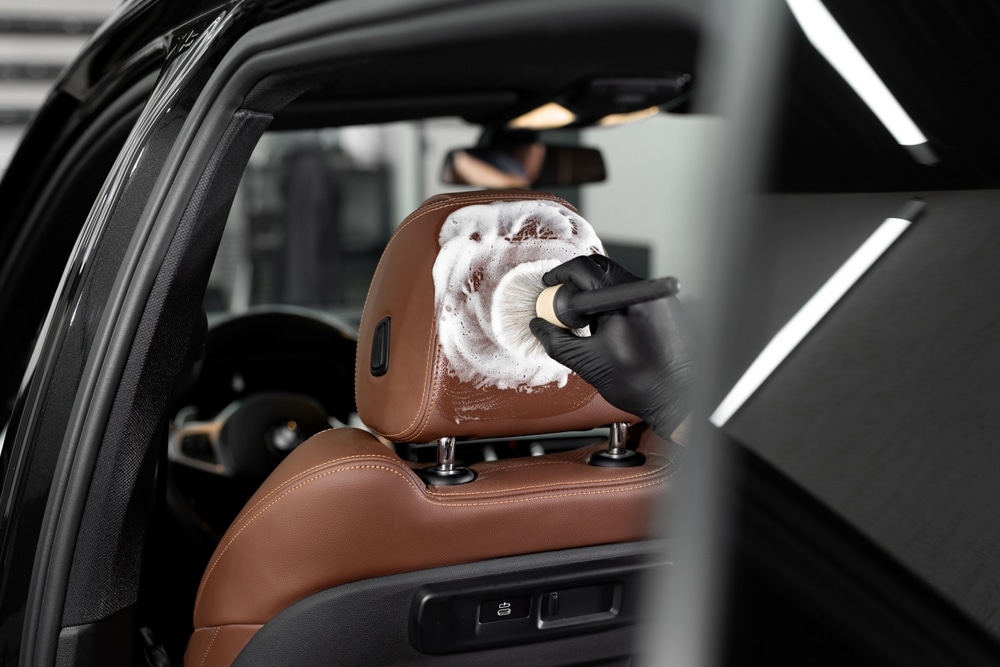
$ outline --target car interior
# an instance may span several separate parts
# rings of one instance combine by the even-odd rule
[[[537,391],[484,388],[485,358],[463,382],[442,352],[433,272],[443,225],[469,206],[552,206],[590,222],[609,256],[644,278],[677,272],[683,304],[696,331],[705,320],[708,277],[735,268],[712,263],[725,252],[684,198],[704,154],[732,148],[712,141],[720,127],[697,107],[705,32],[697,7],[655,2],[361,2],[343,1],[302,8],[252,28],[202,72],[190,73],[183,55],[162,72],[145,51],[121,98],[91,126],[90,155],[71,154],[36,228],[60,229],[49,257],[18,270],[53,283],[105,178],[110,183],[130,150],[162,165],[125,187],[78,285],[107,301],[86,323],[104,333],[101,364],[58,357],[53,375],[91,381],[94,410],[77,420],[64,452],[62,431],[38,433],[33,462],[59,480],[57,495],[34,476],[25,483],[20,530],[40,536],[39,547],[3,555],[35,564],[31,580],[5,582],[0,614],[31,613],[24,622],[22,659],[46,664],[325,665],[641,665],[644,624],[657,620],[653,583],[674,569],[675,537],[661,514],[689,452],[607,405],[577,378]],[[984,545],[954,518],[965,510],[953,489],[931,485],[946,456],[930,442],[958,424],[969,449],[986,447],[952,404],[910,448],[857,385],[882,387],[904,414],[938,396],[935,376],[905,377],[908,394],[878,384],[903,356],[877,347],[864,373],[849,374],[858,320],[867,327],[873,309],[906,333],[917,329],[926,306],[915,298],[898,315],[900,274],[930,290],[948,276],[924,270],[922,258],[941,250],[934,231],[955,219],[981,221],[996,205],[996,171],[985,166],[993,145],[984,139],[971,163],[943,151],[936,172],[892,143],[840,80],[794,30],[782,82],[797,91],[776,108],[775,151],[746,224],[754,280],[743,283],[722,375],[731,385],[774,333],[881,221],[920,198],[923,226],[886,270],[868,275],[866,297],[852,296],[807,348],[827,355],[818,371],[808,355],[795,356],[727,426],[723,437],[743,470],[726,491],[737,498],[734,535],[725,552],[741,559],[719,584],[730,584],[719,652],[728,664],[802,664],[793,635],[809,644],[814,664],[989,663],[997,655],[987,599],[965,591]],[[929,530],[959,532],[981,548],[926,551],[911,548]],[[210,51],[212,31],[240,14],[194,19],[185,49]],[[945,254],[952,275],[970,267],[988,283],[991,257],[964,251]],[[966,365],[949,389],[987,386],[992,365]],[[859,7],[839,10],[863,42],[879,39]],[[835,400],[818,421],[813,413],[817,372]],[[937,319],[956,322],[972,303],[948,297]],[[70,415],[76,395],[53,392],[47,408]],[[132,126],[162,133],[150,147],[131,144]],[[906,334],[908,355],[926,356],[933,342]],[[552,247],[537,220],[530,237],[543,257]],[[590,465],[597,460],[640,455],[639,466]],[[672,190],[636,153],[671,169]],[[26,314],[42,321],[45,306],[13,296]],[[450,295],[461,300],[481,288],[480,276]],[[946,148],[968,140],[935,127]],[[978,498],[989,494],[989,479],[971,476]],[[966,237],[969,247],[990,245],[986,231]],[[971,210],[961,188],[982,188]],[[926,519],[926,503],[950,509]],[[880,497],[879,475],[895,477]],[[145,100],[167,120],[152,122]],[[955,349],[969,342],[955,327]]]
[[[582,184],[605,179],[601,152],[580,145],[580,131],[606,118],[685,107],[697,39],[692,26],[671,12],[653,12],[641,30],[615,13],[574,19],[557,37],[543,21],[536,30],[449,31],[448,38],[409,46],[402,40],[354,65],[317,53],[317,66],[265,76],[263,99],[295,96],[280,108],[248,156],[242,139],[233,140],[248,166],[227,187],[233,193],[187,358],[192,372],[171,397],[163,507],[146,558],[169,553],[170,568],[149,564],[139,607],[160,646],[178,663],[231,664],[467,664],[471,650],[478,664],[626,664],[635,642],[644,571],[664,562],[663,534],[649,520],[676,467],[677,446],[638,426],[622,431],[609,425],[636,419],[607,407],[578,377],[556,390],[498,391],[493,409],[484,389],[451,384],[436,343],[430,270],[445,216],[467,206],[542,198],[572,208]],[[403,216],[398,173],[363,149],[418,134],[426,141],[451,132],[463,143],[441,146],[426,169],[449,192]],[[455,171],[454,155],[466,142],[480,164],[507,177],[524,167],[522,147],[542,148],[547,154],[531,179],[519,183]],[[609,468],[586,464],[595,454],[626,443],[646,456],[642,467]],[[651,270],[647,247],[609,243],[608,251],[641,274]],[[529,112],[558,103],[577,119],[551,132],[543,120],[519,120]],[[490,55],[502,50],[546,65],[537,71],[516,69]],[[452,486],[452,477],[428,478],[425,471],[450,468],[452,459],[474,479]],[[589,42],[588,55],[566,60],[559,52],[578,41]],[[388,356],[388,371],[373,368],[378,355]],[[317,624],[339,627],[338,633],[314,633]],[[405,76],[396,73],[401,56],[410,63]],[[622,22],[619,34],[600,21]]]

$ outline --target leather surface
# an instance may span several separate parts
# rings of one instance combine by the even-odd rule
[[[638,447],[648,455],[645,465],[632,468],[603,468],[586,465],[586,458],[605,444],[559,454],[472,464],[479,477],[468,485],[427,488],[407,464],[366,431],[345,428],[321,432],[293,451],[251,499],[220,542],[201,582],[194,612],[195,633],[185,659],[185,665],[229,665],[228,648],[243,640],[247,627],[262,625],[284,608],[306,596],[339,584],[377,576],[512,555],[643,539],[651,536],[650,514],[675,471],[672,444],[649,438]]]
[[[440,348],[436,320],[432,270],[439,248],[438,233],[450,213],[473,204],[536,199],[555,201],[575,212],[572,206],[550,194],[526,191],[489,191],[438,195],[431,198],[403,221],[386,248],[372,281],[359,330],[356,378],[356,393],[359,416],[368,427],[395,442],[430,442],[442,437],[488,437],[526,435],[603,426],[615,421],[635,423],[638,419],[607,404],[590,385],[572,373],[563,388],[552,384],[534,388],[531,392],[476,386],[459,381],[450,370]],[[370,367],[373,336],[376,324],[386,317],[392,318],[388,371],[382,376],[373,376]],[[475,409],[474,419],[463,419],[472,405]]]

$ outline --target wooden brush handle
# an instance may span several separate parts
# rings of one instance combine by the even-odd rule
[[[656,279],[635,281],[583,292],[570,283],[549,287],[540,294],[536,303],[536,314],[551,323],[564,328],[577,329],[588,325],[594,316],[603,313],[618,310],[635,304],[676,295],[679,291],[679,282],[674,276]]]

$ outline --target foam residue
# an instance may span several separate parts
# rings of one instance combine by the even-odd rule
[[[571,371],[548,356],[528,330],[528,322],[534,314],[534,300],[543,288],[540,277],[548,270],[576,256],[604,252],[602,244],[587,221],[564,206],[548,200],[525,200],[467,206],[455,211],[445,220],[439,235],[440,249],[433,268],[438,337],[451,373],[461,381],[480,388],[493,387],[530,392],[534,388],[553,383],[564,386]]]

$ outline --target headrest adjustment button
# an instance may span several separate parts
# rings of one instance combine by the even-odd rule
[[[376,325],[373,336],[370,364],[370,370],[372,375],[377,377],[385,374],[388,370],[389,358],[390,328],[390,317],[386,316]]]

